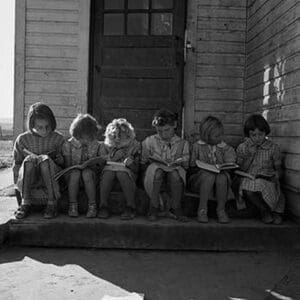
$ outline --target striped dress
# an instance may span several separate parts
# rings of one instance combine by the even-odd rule
[[[171,172],[176,170],[181,178],[184,184],[186,183],[186,170],[189,164],[189,145],[187,141],[175,135],[172,138],[169,142],[162,140],[158,134],[156,134],[146,138],[142,144],[142,153],[141,164],[149,165],[146,171],[144,181],[144,186],[146,191],[149,196],[152,195],[153,187],[154,176],[157,169],[161,169],[166,172]],[[152,163],[149,159],[150,156],[156,158],[161,159],[168,162],[174,162],[177,158],[182,158],[182,162],[181,165],[175,168],[171,168],[161,164],[156,163]]]
[[[277,171],[281,165],[281,153],[278,145],[267,139],[258,147],[256,152],[252,159],[251,163],[247,170],[243,170],[254,176],[261,175],[274,175],[276,179],[271,181],[260,178],[253,180],[246,178],[242,178],[241,181],[239,191],[240,196],[238,202],[238,208],[244,208],[245,204],[242,197],[244,189],[245,191],[261,192],[263,198],[272,210],[281,213],[284,211],[285,201],[280,188]],[[248,159],[251,155],[248,151],[249,148],[254,146],[251,139],[247,138],[243,143],[238,146],[237,151],[238,163],[243,169],[243,162]]]
[[[13,165],[13,169],[14,181],[23,198],[28,200],[32,204],[44,204],[47,199],[47,192],[39,172],[39,165],[43,160],[48,159],[50,164],[50,178],[61,169],[52,159],[45,155],[47,153],[55,150],[57,154],[61,154],[62,146],[64,142],[64,137],[59,132],[55,131],[51,132],[48,136],[42,137],[30,131],[27,131],[19,135],[16,140],[14,145],[13,156],[14,160]],[[26,150],[27,150],[39,156],[36,161],[36,165],[37,167],[33,175],[32,185],[28,186],[24,186],[24,164],[26,161]],[[59,192],[59,187],[56,181],[52,181],[55,198],[58,199],[60,195]]]
[[[190,164],[191,169],[196,167],[196,159],[206,163],[216,165],[214,164],[233,163],[236,161],[236,154],[234,148],[224,142],[222,142],[216,145],[210,145],[201,140],[200,140],[193,144],[192,150]],[[190,176],[189,181],[189,188],[194,192],[199,193],[199,187],[202,183],[200,178],[203,178],[202,174],[205,174],[205,170],[200,169],[197,173]],[[227,193],[227,199],[235,198],[231,189],[231,180],[230,176],[228,172],[223,172],[227,178],[227,184],[228,188]],[[215,199],[215,192],[213,189],[210,196],[210,199]]]

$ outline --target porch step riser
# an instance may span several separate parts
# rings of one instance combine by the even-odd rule
[[[17,224],[11,223],[9,229],[9,245],[28,246],[72,247],[114,248],[125,249],[136,249],[179,250],[244,251],[255,251],[289,249],[300,249],[300,232],[299,227],[294,225],[290,226],[267,226],[263,225],[255,226],[248,226],[220,225],[215,223],[204,225],[200,225],[194,222],[188,224],[180,224],[172,221],[164,223],[158,223],[136,222],[136,223],[116,221],[116,222],[87,221],[83,220],[75,223],[55,222]]]

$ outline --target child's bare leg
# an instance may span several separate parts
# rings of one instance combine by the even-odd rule
[[[153,189],[152,194],[150,198],[151,202],[151,206],[158,209],[159,205],[159,195],[164,178],[165,174],[163,170],[161,169],[157,169],[154,176],[153,187]]]
[[[154,221],[157,219],[157,215],[159,206],[159,195],[163,181],[165,176],[165,172],[163,170],[159,169],[157,169],[154,176],[153,187],[152,195],[148,195],[150,196],[150,205],[148,215],[150,221]]]
[[[82,176],[86,193],[88,198],[88,205],[96,205],[96,190],[94,173],[91,169],[87,168],[82,171]]]
[[[86,193],[88,198],[88,210],[86,215],[88,218],[92,218],[96,217],[97,213],[96,196],[95,174],[92,170],[90,170],[92,169],[87,168],[82,171],[82,176]]]
[[[272,213],[269,207],[264,201],[260,192],[246,191],[244,191],[244,196],[258,208],[261,214],[263,222],[268,224],[273,222],[273,218]]]
[[[28,192],[31,186],[32,180],[31,180],[34,173],[35,164],[34,163],[30,161],[25,161],[24,164],[23,184],[23,189],[22,194],[21,205],[15,213],[16,218],[18,219],[22,219],[27,217],[29,213],[30,202],[28,196]]]
[[[108,199],[113,186],[114,182],[116,176],[114,171],[108,171],[108,170],[103,172],[102,177],[100,183],[100,196],[99,207],[98,218],[100,218],[105,219],[109,217],[108,204]]]
[[[126,202],[126,206],[128,206],[132,208],[133,209],[135,209],[135,199],[136,185],[126,172],[116,172],[116,175],[121,186],[123,192],[125,196]]]
[[[135,199],[136,185],[126,172],[116,172],[116,175],[120,184],[126,200],[126,204],[125,209],[121,216],[121,219],[125,220],[129,220],[134,218],[135,216]]]
[[[225,211],[225,205],[227,197],[228,186],[227,185],[227,178],[226,174],[221,173],[216,176],[216,187],[217,207],[217,211],[218,219],[220,223],[228,223],[229,221],[229,219]]]
[[[43,180],[47,190],[48,196],[48,200],[47,204],[52,205],[56,204],[55,203],[52,181],[50,177],[50,172],[49,163],[47,160],[40,163],[40,169]]]
[[[23,186],[22,201],[22,205],[30,205],[30,203],[28,197],[28,192],[31,187],[33,174],[34,172],[35,166],[36,168],[35,163],[34,163],[30,161],[26,161],[24,164]]]
[[[100,208],[104,207],[107,208],[108,206],[108,199],[113,186],[114,180],[116,176],[115,172],[113,171],[104,171],[102,177],[100,184]]]
[[[177,170],[175,170],[172,172],[167,173],[167,178],[170,189],[172,201],[171,203],[171,207],[174,211],[175,214],[180,221],[186,221],[186,219],[183,215],[181,203],[183,190],[183,182]]]
[[[79,184],[81,175],[81,171],[79,170],[74,170],[70,172],[69,177],[68,184],[69,204],[69,213],[68,211],[69,216],[74,216],[74,217],[78,216],[78,205],[77,198],[79,190]]]
[[[210,172],[202,171],[201,170],[200,176],[199,197],[198,217],[198,221],[202,223],[204,223],[208,222],[207,213],[207,205],[209,196],[214,185],[216,179],[216,175]]]

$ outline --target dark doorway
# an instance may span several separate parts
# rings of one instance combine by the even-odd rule
[[[182,109],[183,71],[184,59],[183,55],[185,24],[186,1],[182,0],[93,0],[91,10],[91,47],[89,111],[95,116],[102,125],[106,125],[114,118],[123,117],[133,124],[137,133],[137,137],[141,139],[152,133],[151,122],[154,111],[161,108],[167,108],[178,113],[180,120]]]

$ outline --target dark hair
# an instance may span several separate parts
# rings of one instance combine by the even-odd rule
[[[246,121],[244,127],[244,133],[246,137],[249,137],[249,132],[254,130],[257,129],[263,132],[267,135],[270,133],[270,128],[268,123],[262,115],[256,114],[252,114],[254,115],[249,116]]]
[[[213,130],[218,129],[222,131],[224,130],[224,128],[222,122],[217,118],[213,116],[208,116],[202,120],[199,127],[199,132],[201,140],[207,143],[209,142],[209,139],[211,134]]]
[[[52,131],[54,131],[55,130],[57,125],[56,120],[52,111],[49,106],[46,105],[40,102],[31,105],[28,112],[27,119],[27,124],[28,130],[32,131],[35,125],[35,120],[38,119],[48,120],[50,124]]]
[[[97,134],[101,127],[100,126],[94,117],[93,117],[89,114],[78,114],[71,124],[70,127],[69,131],[71,135],[77,139],[83,138],[81,137],[85,135],[87,136],[94,139],[97,137]]]
[[[169,125],[174,126],[177,121],[178,117],[178,114],[165,109],[160,109],[162,110],[157,111],[154,115],[152,123],[152,126],[156,127],[157,126],[162,126]]]

